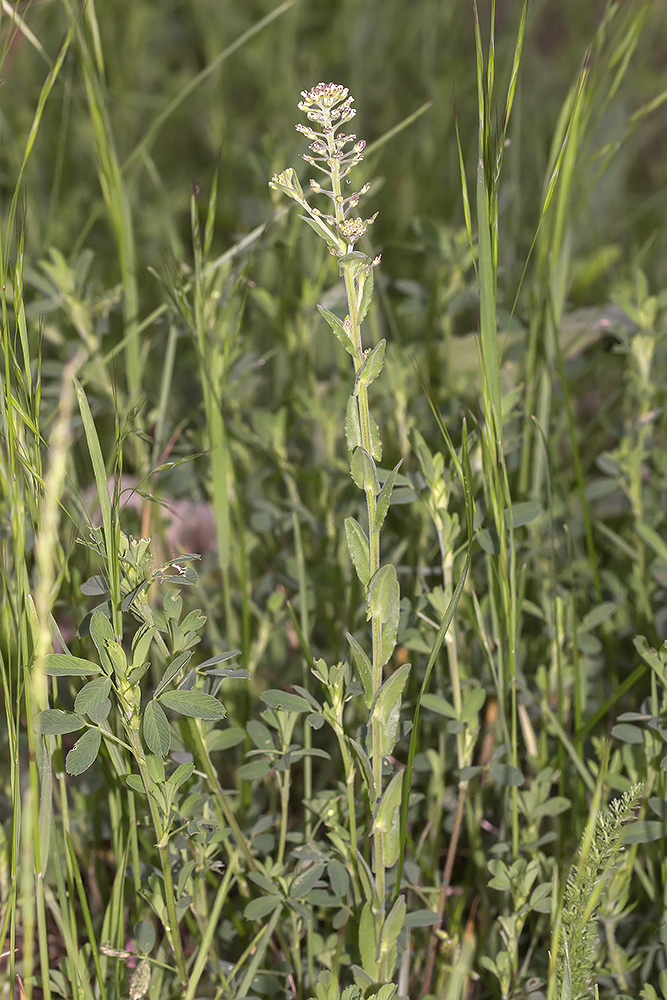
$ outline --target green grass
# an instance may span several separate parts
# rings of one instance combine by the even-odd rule
[[[665,19],[657,2],[478,5],[368,0],[120,5],[54,0],[1,11],[0,258],[3,345],[0,414],[0,985],[20,1000],[263,998],[496,1000],[667,999],[667,544],[665,540],[667,301]],[[297,120],[335,140],[301,93],[331,79],[351,91],[358,118],[346,127],[369,140],[347,178],[342,151],[318,166],[298,159],[315,138],[293,131]],[[307,191],[314,176],[335,198]],[[341,201],[362,190],[360,209]]]

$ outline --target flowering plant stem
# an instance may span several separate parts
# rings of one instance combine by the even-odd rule
[[[270,186],[294,199],[306,213],[302,218],[324,239],[337,261],[344,282],[348,311],[344,321],[321,306],[319,310],[353,360],[355,383],[347,408],[345,427],[353,481],[366,494],[367,534],[354,518],[347,518],[345,526],[349,552],[366,596],[366,615],[371,624],[372,655],[368,657],[357,640],[348,635],[369,715],[367,749],[349,740],[362,767],[373,821],[373,886],[363,877],[367,898],[360,920],[359,947],[362,959],[362,982],[381,982],[392,974],[396,960],[396,945],[405,912],[405,901],[400,897],[385,920],[386,870],[398,861],[398,814],[400,803],[400,775],[395,775],[383,789],[383,763],[392,751],[397,735],[402,693],[410,667],[405,664],[383,684],[383,669],[392,654],[396,639],[400,595],[395,566],[380,564],[380,530],[389,505],[398,465],[380,485],[376,463],[381,457],[380,435],[369,407],[369,386],[383,370],[385,341],[365,350],[360,329],[372,301],[373,269],[380,259],[372,259],[354,248],[376,216],[365,220],[349,216],[369,187],[344,198],[341,183],[353,166],[361,160],[366,143],[336,130],[355,115],[347,89],[334,84],[320,84],[303,95],[299,107],[322,131],[303,125],[295,126],[311,140],[311,154],[302,158],[326,175],[332,187],[325,189],[311,179],[311,192],[330,198],[332,214],[324,214],[309,204],[293,168],[273,177]],[[323,667],[317,674],[329,688],[333,703],[343,705],[334,675]],[[356,820],[352,795],[350,813],[351,843],[356,843]],[[342,712],[332,724],[339,739],[342,735]]]

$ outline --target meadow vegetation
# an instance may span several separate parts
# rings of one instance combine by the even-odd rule
[[[667,98],[664,75],[667,23],[660,0],[513,3],[380,0],[189,0],[183,3],[3,2],[0,18],[0,286],[2,347],[0,407],[0,987],[18,1000],[263,1000],[520,1000],[667,1000]]]

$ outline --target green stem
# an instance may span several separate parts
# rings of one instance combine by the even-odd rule
[[[165,898],[168,920],[165,929],[173,951],[180,980],[183,986],[187,988],[188,978],[178,924],[175,901],[175,893],[168,853],[168,834],[163,824],[153,793],[154,784],[148,771],[143,750],[137,730],[132,728],[132,719],[127,727],[128,738],[145,787],[153,825],[158,841],[157,845],[164,884]]]
[[[377,900],[377,910],[375,914],[376,938],[379,943],[385,915],[385,870],[384,839],[381,831],[374,824],[373,837],[373,862]],[[350,339],[355,349],[354,366],[356,375],[364,361],[364,355],[359,318],[357,291],[353,274],[345,268],[344,279],[350,327]],[[370,581],[380,568],[380,542],[376,519],[377,501],[372,483],[365,487],[368,517]],[[374,815],[382,798],[382,735],[379,725],[372,724],[371,734],[372,744],[372,766],[376,800],[371,804]],[[370,411],[367,385],[360,383],[357,398],[362,448],[369,456],[373,454]],[[382,626],[378,616],[372,616],[372,672],[373,694],[377,694],[382,684],[383,661],[382,654]],[[328,135],[331,164],[332,187],[336,221],[339,226],[344,220],[341,181],[333,134]],[[381,980],[386,976],[386,956],[381,955],[378,974]]]

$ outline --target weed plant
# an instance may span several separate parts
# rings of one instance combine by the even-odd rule
[[[3,104],[0,126],[0,292],[3,346],[0,401],[0,984],[12,998],[84,1000],[259,1000],[269,995],[307,1000],[578,1000],[585,997],[667,1000],[667,579],[664,367],[667,355],[664,81],[660,75],[666,20],[651,0],[500,9],[437,3],[216,3],[107,5],[54,2],[1,9]],[[293,106],[298,92],[306,174],[294,167]],[[348,131],[355,113],[354,92],[369,143]]]

